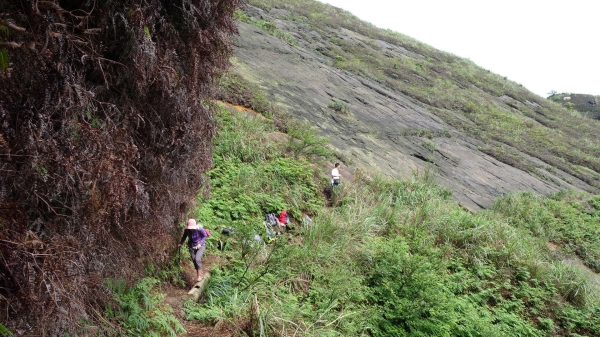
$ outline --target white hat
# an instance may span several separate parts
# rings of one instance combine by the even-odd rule
[[[186,229],[198,229],[198,227],[196,223],[195,219],[189,219],[187,223]]]

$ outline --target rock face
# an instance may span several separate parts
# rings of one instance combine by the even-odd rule
[[[483,146],[481,142],[461,133],[425,108],[423,104],[409,97],[382,86],[375,82],[332,66],[332,60],[318,53],[319,48],[326,48],[326,40],[317,33],[290,21],[277,20],[278,16],[286,15],[283,10],[272,10],[270,14],[256,8],[249,8],[258,17],[269,17],[280,26],[288,26],[287,31],[300,33],[293,35],[299,45],[290,45],[252,25],[239,23],[240,34],[235,43],[235,68],[247,79],[257,84],[286,112],[317,127],[345,157],[352,167],[359,167],[373,174],[380,172],[402,178],[408,178],[415,172],[422,172],[428,166],[435,168],[439,182],[452,191],[455,198],[468,209],[474,210],[489,207],[497,197],[505,193],[526,190],[547,194],[563,189],[587,190],[591,187],[574,177],[555,169],[543,173],[546,179],[541,179],[529,173],[503,163],[478,150]],[[401,56],[411,52],[376,39],[368,42],[381,45],[383,52]],[[539,167],[550,167],[540,161],[507,146],[512,151]],[[345,39],[356,38],[357,33],[343,29],[332,33],[338,38]],[[349,111],[338,112],[328,107],[334,101],[347,106]],[[369,41],[368,37],[360,35],[360,40]],[[420,55],[409,55],[414,58]]]

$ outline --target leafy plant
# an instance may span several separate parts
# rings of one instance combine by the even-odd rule
[[[113,304],[108,304],[106,308],[106,315],[110,318],[114,318],[123,326],[125,336],[168,336],[175,337],[179,333],[186,332],[183,326],[173,314],[171,307],[162,302],[164,296],[155,291],[154,288],[160,281],[153,278],[143,278],[134,286],[128,289],[124,280],[115,280],[107,279],[106,284],[112,292]]]
[[[511,195],[499,199],[494,206],[495,210],[505,216],[508,221],[515,226],[526,229],[533,235],[555,243],[561,246],[561,250],[567,253],[576,255],[590,268],[596,272],[600,272],[600,221],[595,212],[587,210],[586,199],[583,195],[572,193],[559,193],[550,198],[541,197],[528,192]],[[592,205],[597,201],[597,196],[588,200]]]
[[[3,336],[13,336],[15,335],[2,324],[0,322],[0,335]]]
[[[279,30],[276,25],[272,22],[267,20],[259,19],[246,15],[243,11],[237,10],[234,16],[241,21],[246,23],[251,24],[276,37],[292,45],[297,44],[292,35],[286,32]]]
[[[265,136],[272,126],[269,122],[256,119],[249,119],[238,113],[223,108],[217,116],[220,127],[220,135],[215,142],[214,156],[216,167],[207,174],[211,181],[212,196],[196,211],[205,222],[214,225],[224,225],[236,221],[253,223],[256,228],[260,228],[265,213],[278,212],[282,209],[287,209],[291,217],[299,219],[303,212],[313,212],[323,204],[315,179],[313,169],[308,161],[299,157],[306,155],[322,155],[327,153],[323,147],[324,141],[306,129],[290,128],[291,132],[302,138],[292,145],[292,150],[296,158],[287,158],[276,150],[276,145]],[[306,130],[303,134],[297,133],[301,130]],[[303,125],[297,124],[299,128]]]
[[[270,141],[274,129],[270,121],[249,119],[225,110],[215,117],[220,129],[215,145],[215,168],[209,176],[212,194],[198,210],[210,223],[237,227],[238,233],[223,254],[226,258],[206,290],[206,302],[185,304],[189,317],[212,323],[222,322],[247,335],[400,336],[500,336],[599,335],[597,288],[588,274],[548,250],[549,238],[560,238],[566,250],[593,254],[592,240],[581,233],[587,229],[594,235],[595,200],[565,195],[537,201],[518,195],[505,196],[493,210],[471,213],[450,200],[451,193],[435,183],[431,172],[406,180],[360,176],[340,187],[324,208],[318,189],[320,172],[311,169],[302,152],[297,157],[284,139],[280,145]],[[295,19],[320,32],[341,27],[352,28],[406,49],[407,57],[386,59],[344,39],[332,38],[336,45],[322,52],[339,66],[376,80],[419,100],[448,121],[457,116],[454,127],[467,129],[490,147],[490,153],[517,161],[523,160],[516,151],[506,151],[497,142],[510,140],[522,147],[525,138],[544,141],[544,146],[559,145],[552,137],[563,137],[542,123],[556,123],[537,116],[532,104],[540,105],[539,111],[565,112],[551,108],[504,79],[477,68],[473,63],[434,50],[398,34],[380,31],[343,12],[313,1],[286,1],[257,0],[251,2],[264,9],[281,8],[294,12]],[[254,235],[260,232],[263,212],[287,207],[296,212],[310,209],[313,225],[292,230],[277,239],[277,245],[266,245]],[[450,135],[448,131],[409,130],[403,135],[423,137],[430,151],[436,150],[432,138]],[[475,91],[485,96],[511,94],[490,104]],[[591,145],[583,153],[571,154],[581,159],[594,152]],[[295,126],[291,123],[278,130],[293,134]],[[562,158],[564,148],[554,148],[553,158]],[[571,236],[563,232],[575,228]],[[335,100],[328,107],[335,110]]]
[[[493,210],[476,213],[467,212],[450,199],[450,192],[435,183],[432,171],[405,181],[357,175],[357,183],[349,181],[336,191],[327,208],[315,204],[310,208],[313,224],[279,237],[274,245],[266,245],[255,237],[261,230],[263,211],[294,205],[293,191],[308,191],[316,197],[318,173],[312,172],[302,156],[298,159],[273,150],[278,146],[263,136],[269,121],[260,121],[223,109],[216,117],[221,129],[215,143],[215,170],[210,174],[212,194],[199,209],[208,223],[235,226],[236,231],[227,250],[222,252],[228,262],[216,269],[208,286],[205,303],[188,303],[184,306],[189,318],[213,324],[229,324],[249,335],[269,334],[407,336],[415,335],[536,336],[578,334],[597,335],[600,331],[596,316],[599,300],[593,295],[596,288],[586,275],[547,252],[547,235],[554,237],[561,226],[548,220],[552,212],[545,213],[530,197],[508,196]],[[582,215],[594,217],[596,198],[584,199],[568,194],[549,199],[574,209],[559,213],[573,220]],[[580,236],[574,235],[571,240],[575,246],[586,243]],[[273,191],[267,185],[277,185]]]

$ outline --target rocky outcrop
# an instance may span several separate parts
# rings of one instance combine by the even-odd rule
[[[320,131],[354,168],[359,167],[371,173],[380,172],[405,179],[429,166],[435,168],[440,183],[452,191],[455,198],[468,209],[474,210],[491,206],[495,198],[506,193],[527,190],[548,194],[563,189],[590,189],[588,185],[580,180],[504,144],[499,144],[507,151],[515,154],[537,168],[531,172],[507,165],[481,151],[484,146],[481,142],[458,131],[426,108],[422,103],[371,80],[334,67],[333,61],[317,51],[327,47],[327,39],[299,23],[277,19],[286,15],[284,10],[272,10],[270,14],[256,8],[250,8],[250,13],[258,17],[267,17],[294,34],[297,45],[291,45],[249,24],[239,23],[240,35],[235,42],[235,69],[245,77],[260,86],[286,112],[317,127]],[[343,29],[330,32],[336,38],[349,39],[381,47],[381,52],[398,57],[421,57],[405,49]],[[347,111],[337,112],[327,106],[334,101],[347,106]]]

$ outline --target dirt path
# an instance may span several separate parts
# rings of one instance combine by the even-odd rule
[[[241,113],[245,113],[247,115],[251,115],[255,117],[259,118],[263,120],[267,120],[268,119],[258,112],[246,107],[238,105],[236,105],[226,102],[218,100],[216,101],[236,110],[237,111]]]
[[[196,278],[196,273],[190,261],[181,261],[184,265],[184,275],[185,287],[178,287],[171,285],[167,285],[163,290],[166,294],[164,302],[172,307],[174,314],[182,323],[187,332],[178,336],[181,337],[228,337],[233,336],[233,332],[226,326],[200,323],[193,320],[190,321],[186,320],[186,315],[183,309],[183,304],[189,299],[188,292],[194,285]],[[213,255],[206,255],[203,259],[203,263],[207,271],[211,271],[213,266],[218,264],[218,258]]]

